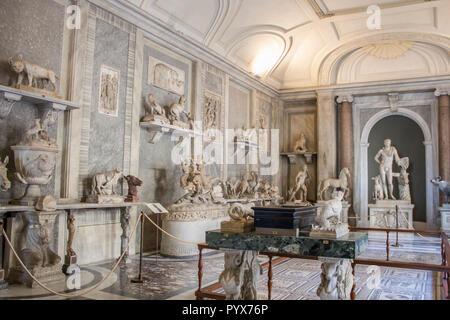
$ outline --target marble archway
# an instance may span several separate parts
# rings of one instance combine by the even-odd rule
[[[354,193],[358,194],[360,218],[359,224],[365,226],[368,222],[368,210],[367,205],[369,202],[369,197],[367,185],[368,178],[368,159],[369,137],[370,133],[375,125],[381,120],[387,117],[394,115],[404,116],[412,120],[421,128],[424,137],[425,155],[425,166],[426,164],[425,175],[426,181],[432,180],[436,164],[433,155],[433,143],[432,134],[428,123],[424,120],[420,114],[406,108],[399,108],[394,112],[389,109],[384,109],[374,114],[365,124],[361,131],[360,142],[358,147],[360,163],[359,167],[357,171],[360,182],[358,183],[359,189]],[[435,202],[433,190],[431,183],[426,183],[426,224],[431,226],[435,224],[434,211]]]

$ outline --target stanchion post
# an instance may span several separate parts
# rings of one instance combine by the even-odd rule
[[[144,282],[142,270],[143,249],[144,237],[144,215],[141,211],[140,219],[141,217],[141,228],[140,245],[140,249],[139,268],[139,274],[137,278],[131,280],[132,283],[142,283]]]
[[[0,266],[0,290],[5,289],[8,287],[8,283],[4,280],[4,274],[3,263],[3,259],[1,259],[2,262]],[[3,238],[3,220],[4,219],[0,218],[0,238]]]
[[[396,214],[396,228],[398,231],[399,227],[399,209],[398,205],[395,206]],[[399,233],[397,230],[396,235],[396,243],[391,246],[395,247],[400,247],[401,245],[399,243]]]

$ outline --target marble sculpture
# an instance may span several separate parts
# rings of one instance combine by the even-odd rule
[[[319,200],[325,200],[323,196],[324,192],[328,190],[329,188],[333,188],[333,192],[334,191],[339,188],[344,190],[344,192],[343,199],[346,200],[348,195],[350,192],[349,183],[351,180],[350,172],[348,168],[343,168],[340,172],[339,177],[338,179],[330,178],[324,180],[320,183],[318,196]]]
[[[310,236],[318,236],[327,235],[338,238],[348,233],[349,231],[347,223],[343,223],[340,218],[342,209],[342,202],[345,192],[341,189],[339,189],[333,193],[333,198],[325,202],[325,206],[322,210],[318,210],[317,215],[315,219],[316,224],[312,226],[312,230]]]
[[[293,152],[299,152],[303,153],[308,151],[307,147],[306,146],[306,138],[304,133],[302,132],[299,137],[299,139],[295,142],[293,150]]]
[[[4,192],[8,191],[9,190],[11,186],[11,182],[8,180],[7,173],[8,172],[7,165],[9,162],[9,158],[7,155],[2,163],[2,161],[0,161],[0,177],[2,181],[0,186],[0,190]]]
[[[442,180],[443,179],[439,176],[431,180],[431,181],[434,185],[438,186],[440,190],[444,195],[446,199],[446,205],[449,206],[450,206],[450,183],[446,181]]]
[[[169,121],[166,116],[166,113],[164,109],[154,98],[152,94],[148,94],[147,98],[145,100],[144,106],[147,113],[147,115],[141,120],[144,121],[153,121],[157,120],[162,122],[163,123],[169,123]]]
[[[307,185],[311,180],[306,164],[302,168],[298,173],[295,179],[295,186],[289,190],[288,195],[288,203],[291,202],[295,203],[296,205],[307,206],[313,205],[307,201]]]
[[[218,179],[206,174],[204,170],[204,164],[203,160],[197,161],[193,158],[189,161],[183,161],[181,164],[183,174],[180,179],[180,185],[187,193],[176,202],[176,204],[189,203],[211,203],[216,200],[214,196],[214,184]]]
[[[122,171],[117,168],[116,169],[103,173],[97,174],[92,177],[91,190],[91,194],[88,196],[87,201],[90,202],[106,204],[111,203],[119,203],[123,202],[124,198],[116,193],[116,185],[118,181],[123,175]]]
[[[11,69],[17,76],[16,81],[12,80],[11,82],[13,86],[19,89],[25,89],[33,88],[46,91],[46,88],[50,83],[52,87],[52,92],[54,96],[56,93],[56,81],[57,77],[55,72],[49,69],[39,65],[24,60],[21,54],[14,57],[9,58],[9,65]],[[24,77],[27,77],[28,83],[26,87],[22,85]]]
[[[396,200],[393,194],[393,161],[395,160],[398,166],[400,162],[400,158],[397,151],[395,147],[391,145],[391,139],[385,139],[383,148],[379,150],[374,159],[379,165],[379,173],[381,178],[382,184],[383,189],[384,199],[388,200],[389,199]]]
[[[142,186],[143,182],[143,181],[136,177],[131,175],[127,175],[129,176],[124,176],[124,179],[127,181],[128,185],[128,194],[125,200],[125,202],[139,202],[137,186]]]

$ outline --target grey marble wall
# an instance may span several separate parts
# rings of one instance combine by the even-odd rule
[[[64,22],[64,6],[52,0],[1,0],[0,5],[0,85],[9,85],[9,79],[12,74],[8,64],[8,58],[21,53],[26,60],[47,67],[55,71],[60,79],[61,72]],[[20,184],[14,179],[12,174],[15,170],[13,153],[9,146],[17,144],[26,130],[33,126],[35,118],[40,115],[38,108],[32,104],[21,102],[15,105],[8,117],[0,121],[0,158],[4,159],[7,154],[10,159],[8,167],[9,171],[9,178],[12,183],[12,188],[7,192],[0,192],[0,203],[22,196],[25,190],[25,185]],[[41,188],[44,192],[54,193],[55,188],[55,182],[53,178],[48,185]],[[51,136],[56,138],[57,129],[55,124],[50,131]]]
[[[97,19],[96,26],[96,37],[93,68],[92,101],[90,120],[89,149],[89,176],[116,168],[123,169],[124,138],[125,112],[126,91],[128,60],[128,50],[129,34],[122,30],[100,19]],[[120,71],[118,117],[103,114],[98,112],[98,103],[100,79],[100,70],[102,64]]]

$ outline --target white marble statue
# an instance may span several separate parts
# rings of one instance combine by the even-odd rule
[[[225,291],[226,299],[229,300],[257,300],[257,286],[256,288],[257,281],[262,271],[257,259],[258,255],[256,251],[225,251],[225,259],[224,270],[219,277],[219,281]]]
[[[311,180],[308,171],[306,163],[298,173],[295,179],[295,186],[291,189],[289,190],[288,201],[289,202],[293,202],[303,204],[310,204],[307,200],[307,185],[310,181]]]
[[[5,161],[0,161],[0,177],[2,182],[0,186],[0,190],[4,192],[5,192],[10,189],[11,185],[11,183],[9,179],[8,181],[7,172],[8,172],[7,165],[9,162],[9,158],[7,155],[4,160]]]
[[[354,278],[352,274],[351,261],[346,259],[321,258],[322,263],[321,268],[322,271],[321,276],[321,282],[316,292],[321,300],[350,300],[352,287],[354,282]]]
[[[33,87],[39,89],[44,89],[48,83],[51,83],[53,92],[57,91],[56,90],[56,81],[57,77],[55,72],[49,69],[33,63],[24,60],[22,55],[17,55],[19,56],[9,58],[9,64],[12,71],[17,74],[17,80],[15,83],[15,87],[20,88],[22,87],[22,83],[25,75],[27,77],[28,83],[27,87]],[[39,80],[41,83],[41,88],[37,85]]]
[[[400,200],[411,202],[411,196],[409,182],[409,174],[406,170],[408,169],[409,165],[409,159],[410,158],[407,157],[400,159],[399,165],[400,169],[400,173],[398,175],[398,180],[399,194]]]
[[[216,199],[215,197],[214,184],[218,179],[206,174],[204,170],[204,164],[203,160],[197,161],[193,158],[189,161],[184,161],[181,163],[183,174],[180,180],[180,185],[187,193],[176,202],[176,204],[197,203],[213,203]]]
[[[343,208],[342,202],[345,191],[338,189],[333,194],[333,198],[325,202],[325,206],[317,211],[317,214],[315,218],[315,222],[318,223],[312,226],[310,236],[329,236],[334,238],[338,238],[348,233],[349,231],[347,223],[341,221],[342,212]]]
[[[232,219],[236,221],[245,222],[254,217],[254,212],[251,208],[255,206],[255,204],[253,203],[241,204],[243,203],[234,203],[228,208],[228,213],[231,218]]]
[[[439,176],[434,179],[431,180],[431,181],[434,185],[438,186],[441,191],[442,192],[443,192],[446,199],[445,202],[446,202],[444,205],[450,206],[450,183],[444,180]]]
[[[159,119],[164,122],[168,122],[168,120],[166,116],[164,108],[155,100],[152,94],[148,94],[144,104],[147,114],[143,119],[142,121],[151,121],[157,119]]]
[[[116,168],[115,170],[110,171],[94,175],[92,179],[91,190],[91,194],[102,195],[117,195],[115,188],[119,178],[123,176],[122,171]]]
[[[383,148],[379,150],[374,159],[379,165],[379,172],[382,182],[384,195],[384,199],[388,200],[389,199],[396,200],[393,194],[393,161],[395,160],[398,166],[400,162],[400,158],[397,151],[395,147],[391,145],[391,139],[385,139]]]
[[[306,138],[304,133],[302,132],[299,137],[299,139],[295,142],[293,150],[293,152],[307,152],[308,150],[306,146]]]
[[[343,168],[340,172],[339,177],[338,179],[330,178],[324,180],[320,183],[318,196],[319,200],[324,200],[323,193],[329,189],[331,187],[334,191],[339,188],[344,190],[344,197],[343,195],[344,200],[346,200],[348,195],[350,192],[349,183],[351,180],[350,172],[348,168]]]
[[[374,180],[374,187],[373,200],[382,200],[384,199],[383,188],[381,179],[380,175],[376,175],[378,176],[372,177],[372,180]]]

